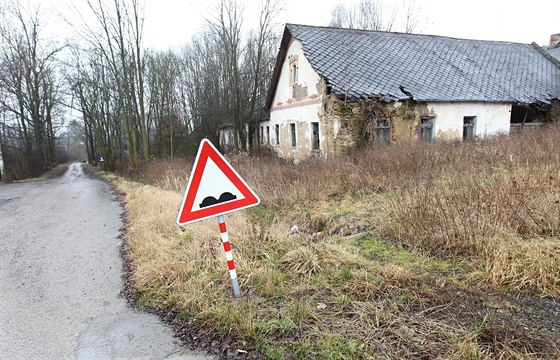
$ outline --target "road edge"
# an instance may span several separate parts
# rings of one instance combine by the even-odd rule
[[[106,183],[112,190],[122,210],[120,217],[122,223],[119,236],[121,243],[119,247],[119,252],[122,262],[122,271],[121,276],[123,283],[123,287],[120,292],[119,296],[123,297],[131,308],[137,311],[155,315],[161,321],[172,329],[174,337],[180,341],[182,345],[190,350],[198,350],[204,352],[208,355],[215,356],[220,359],[235,360],[260,359],[259,354],[250,354],[238,353],[227,338],[221,338],[213,335],[211,330],[205,328],[197,324],[190,320],[184,319],[175,309],[158,307],[150,308],[140,306],[139,301],[141,295],[132,280],[133,267],[131,259],[129,255],[130,251],[130,245],[128,241],[128,228],[130,224],[127,209],[125,203],[126,194],[119,190],[112,181],[96,174],[97,170],[87,166],[82,166],[85,174],[90,177],[95,178]]]

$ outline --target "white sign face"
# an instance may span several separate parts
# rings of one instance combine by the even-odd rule
[[[203,201],[208,197],[213,197],[218,200],[223,194],[227,193],[231,194],[236,198],[220,202],[221,204],[229,201],[245,199],[241,192],[216,164],[210,157],[208,160],[204,169],[203,174],[200,180],[200,185],[191,209],[192,212],[197,211],[203,208]],[[206,205],[209,206],[216,206],[214,205]]]
[[[204,139],[201,143],[197,154],[177,220],[178,225],[182,225],[254,206],[259,204],[260,200],[247,184],[208,140]]]

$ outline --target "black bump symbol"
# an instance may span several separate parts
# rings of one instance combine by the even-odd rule
[[[206,197],[199,205],[201,209],[202,208],[218,204],[237,199],[238,198],[234,195],[228,192],[225,192],[221,194],[221,196],[217,199],[211,196]]]

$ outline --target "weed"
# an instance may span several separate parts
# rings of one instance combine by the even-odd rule
[[[280,345],[269,345],[267,346],[266,346],[263,352],[267,358],[274,360],[278,360],[283,359],[285,354],[288,352],[285,346]]]

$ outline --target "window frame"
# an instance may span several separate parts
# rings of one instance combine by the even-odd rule
[[[382,144],[391,144],[391,118],[381,118],[376,120],[375,127],[374,132],[375,130],[375,135],[374,142]]]
[[[422,116],[420,117],[419,126],[419,139],[425,141],[433,141],[433,131],[434,127],[435,117],[431,116]],[[429,136],[425,135],[428,134]]]
[[[319,122],[311,122],[311,128],[312,140],[311,138],[312,144],[312,151],[319,151],[320,149],[320,133]]]
[[[471,140],[475,138],[475,132],[476,128],[477,116],[464,116],[463,119],[463,141],[467,140]]]

